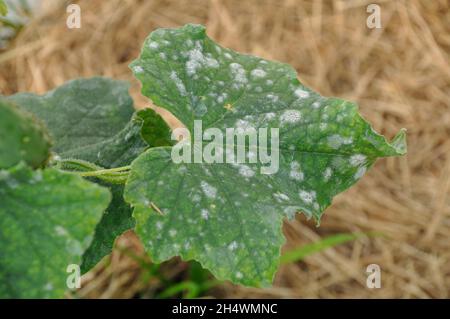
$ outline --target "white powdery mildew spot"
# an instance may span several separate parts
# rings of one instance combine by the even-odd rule
[[[208,220],[209,216],[209,211],[205,209],[202,209],[201,212],[201,216],[203,219]]]
[[[295,123],[299,121],[302,117],[301,112],[298,110],[286,110],[281,116],[280,118],[281,122]]]
[[[194,45],[193,41],[190,39],[189,39],[185,41],[186,46],[191,47]]]
[[[134,72],[140,74],[138,73],[143,73],[144,71],[143,67],[141,66],[134,66],[133,69]]]
[[[54,229],[57,235],[60,236],[67,236],[69,235],[66,229],[63,227],[59,225],[56,225]]]
[[[335,134],[328,137],[327,140],[329,146],[334,149],[337,149],[343,145],[347,145],[352,143],[353,141],[354,140],[350,137],[344,137],[340,135]]]
[[[248,81],[247,77],[246,76],[245,69],[238,63],[231,63],[230,66],[231,72],[234,78],[235,83],[234,83],[237,88],[241,87],[242,85],[247,83]]]
[[[236,132],[240,134],[244,134],[244,133],[252,131],[254,128],[254,127],[250,122],[245,120],[240,119],[238,120],[237,120],[235,124]]]
[[[351,156],[349,161],[352,166],[360,166],[360,165],[365,163],[366,159],[366,156],[361,154],[356,154]]]
[[[169,235],[172,237],[175,237],[177,233],[178,232],[174,229],[170,229],[169,231]]]
[[[159,44],[157,42],[153,41],[151,41],[148,45],[149,48],[153,49],[157,49],[159,46]]]
[[[195,74],[199,68],[206,66],[213,68],[219,68],[219,62],[213,58],[208,53],[208,56],[205,56],[202,51],[203,51],[203,46],[202,48],[201,42],[197,41],[195,44],[195,48],[187,52],[189,59],[186,63],[186,68],[187,74],[191,76]]]
[[[266,113],[264,117],[266,120],[270,120],[274,118],[275,118],[276,114],[273,112],[268,112],[270,113]]]
[[[323,174],[325,182],[326,181],[327,181],[331,178],[332,174],[332,169],[329,167],[327,167],[324,172]]]
[[[306,91],[302,89],[296,89],[294,92],[295,95],[299,98],[308,98],[309,96],[309,92]]]
[[[299,193],[299,195],[302,201],[308,204],[312,204],[316,197],[316,192],[314,191],[310,191],[310,192],[302,190]]]
[[[257,78],[261,78],[266,76],[266,72],[264,70],[260,69],[255,69],[251,71],[251,76]]]
[[[34,175],[33,175],[31,179],[28,180],[28,183],[33,185],[38,183],[42,181],[43,178],[42,173],[41,171],[36,171]]]
[[[198,49],[193,49],[188,52],[189,59],[186,63],[186,68],[188,76],[189,75],[194,75],[197,71],[198,68],[200,68],[204,58],[202,52]]]
[[[294,161],[293,161],[290,166],[291,168],[290,175],[289,173],[290,178],[295,180],[298,181],[302,181],[304,178],[304,174],[300,169],[300,165],[298,162]]]
[[[365,173],[367,169],[366,167],[362,166],[363,167],[359,167],[354,176],[354,179],[358,179],[362,177]]]
[[[257,152],[249,151],[247,153],[247,158],[248,158],[250,163],[253,163],[250,161],[252,161],[256,162],[257,160],[257,156],[258,158]]]
[[[186,89],[183,83],[175,71],[172,71],[170,75],[171,80],[174,81],[175,84],[179,92],[182,96],[186,96],[187,94]]]
[[[248,178],[251,177],[252,177],[256,174],[255,173],[249,166],[245,165],[240,165],[239,170],[240,175],[241,175]]]
[[[219,103],[223,103],[228,96],[228,94],[224,92],[225,93],[219,94],[219,96],[217,98],[217,102]]]
[[[266,85],[270,85],[269,86],[273,85],[274,81],[273,83],[273,80],[268,79],[267,81],[266,79]]]
[[[82,256],[84,251],[82,246],[80,242],[76,240],[70,239],[66,244],[67,251],[71,254],[78,256]]]
[[[53,284],[49,282],[50,283],[47,283],[44,287],[43,286],[44,290],[48,291],[52,291],[54,288]]]
[[[267,94],[267,96],[266,94],[267,98],[273,102],[277,102],[279,98],[279,96],[272,94]]]
[[[217,189],[206,182],[204,181],[201,182],[201,187],[205,195],[210,198],[216,198],[217,193]]]
[[[230,53],[226,52],[225,54],[224,52],[224,56],[228,59],[232,59],[232,55]]]
[[[312,107],[317,109],[318,108],[321,106],[319,102],[314,102],[312,105]]]
[[[231,242],[228,246],[228,249],[231,251],[233,251],[237,249],[238,245],[236,241]]]
[[[241,272],[237,272],[236,274],[236,278],[238,279],[242,279],[243,278],[243,274]]]
[[[159,230],[160,230],[164,227],[163,226],[162,222],[159,222],[159,220],[156,224],[156,228]]]
[[[274,193],[274,197],[280,202],[285,201],[289,201],[290,199],[287,195],[283,193],[277,192],[278,193]]]

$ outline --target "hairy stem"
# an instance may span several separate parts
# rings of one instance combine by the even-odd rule
[[[128,177],[130,166],[126,166],[108,169],[99,166],[89,162],[83,160],[73,159],[65,159],[56,161],[55,167],[64,171],[71,173],[76,174],[83,177],[94,177],[113,184],[124,184]]]

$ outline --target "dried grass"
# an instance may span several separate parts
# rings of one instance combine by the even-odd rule
[[[142,42],[149,32],[158,27],[174,27],[190,22],[206,24],[210,36],[225,46],[238,50],[289,63],[298,70],[300,79],[307,85],[327,96],[337,96],[358,102],[362,113],[378,131],[391,137],[401,126],[408,129],[409,154],[405,157],[382,159],[358,185],[335,199],[318,229],[301,217],[286,224],[287,248],[299,246],[328,234],[356,231],[378,231],[386,234],[385,238],[366,238],[308,257],[304,262],[283,266],[277,274],[274,287],[269,289],[240,288],[227,283],[212,293],[216,296],[235,297],[300,297],[353,298],[358,297],[439,298],[450,297],[450,3],[445,0],[380,1],[382,17],[382,29],[372,31],[366,27],[366,6],[373,1],[359,0],[309,1],[281,0],[266,1],[248,0],[209,1],[193,0],[164,1],[112,0],[79,0],[82,10],[82,29],[69,31],[65,26],[65,7],[50,1],[47,10],[28,25],[7,51],[0,54],[0,93],[7,94],[22,91],[44,92],[72,78],[101,75],[130,80],[133,84],[132,92],[140,108],[150,104],[139,93],[139,86],[126,66],[138,55]],[[86,276],[82,295],[86,297],[130,297],[139,291],[152,289],[153,283],[139,279],[141,270],[133,260],[116,251],[111,260],[109,270],[103,264]],[[365,287],[365,267],[371,263],[379,264],[382,270],[382,288],[372,290]],[[125,246],[136,247],[137,239],[128,233]]]

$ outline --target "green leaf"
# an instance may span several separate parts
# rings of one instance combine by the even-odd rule
[[[149,146],[171,145],[170,138],[170,129],[160,116],[150,109],[145,109],[135,113],[132,100],[128,92],[129,86],[127,82],[98,77],[87,79],[79,79],[70,81],[55,89],[41,96],[31,93],[21,93],[8,97],[22,108],[28,110],[45,122],[55,142],[54,150],[62,158],[73,158],[85,160],[107,168],[127,165],[145,149]]]
[[[22,165],[9,169],[0,171],[0,260],[0,298],[53,298],[62,297],[67,288],[66,281],[68,276],[67,267],[71,264],[80,264],[82,255],[91,242],[95,228],[110,200],[109,190],[87,181],[78,176],[53,169],[49,169],[33,171]]]
[[[163,120],[161,116],[151,109],[144,109],[137,112],[136,116],[143,121],[141,132],[142,137],[147,143],[149,147],[168,146],[175,144],[171,139],[171,131],[167,123]]]
[[[123,192],[124,186],[120,185],[109,185],[112,195],[112,200],[109,206],[104,213],[100,221],[95,230],[94,240],[84,254],[81,269],[82,273],[85,273],[95,266],[104,256],[110,254],[116,238],[126,231],[133,228],[136,223],[132,217],[132,209],[123,199]]]
[[[136,230],[154,261],[160,262],[177,255],[185,259],[195,259],[219,278],[250,286],[265,286],[271,283],[279,261],[280,248],[284,241],[281,229],[283,217],[293,217],[295,212],[301,211],[319,221],[323,211],[330,205],[333,197],[358,181],[378,157],[400,155],[406,153],[405,132],[401,131],[391,144],[384,137],[376,133],[358,113],[356,104],[339,99],[323,97],[301,84],[293,68],[285,64],[238,53],[220,46],[206,36],[204,26],[187,25],[179,29],[158,29],[147,38],[139,58],[130,66],[142,84],[142,93],[152,99],[154,103],[172,112],[193,134],[194,120],[202,120],[203,130],[216,127],[224,133],[226,128],[236,128],[242,136],[251,128],[279,128],[279,170],[274,174],[261,174],[261,164],[214,163],[176,164],[172,161],[170,147],[152,148],[134,160],[125,191],[125,199],[135,208]],[[248,152],[246,160],[255,155]],[[190,147],[190,140],[182,142]],[[264,149],[259,146],[258,153]]]
[[[90,79],[79,79],[70,81],[55,89],[41,96],[31,93],[19,93],[8,98],[24,109],[34,114],[46,124],[55,142],[54,151],[62,158],[76,158],[90,161],[102,166],[113,159],[117,158],[117,153],[114,153],[115,147],[120,147],[124,139],[133,137],[135,129],[133,121],[129,123],[134,112],[132,100],[128,93],[129,84],[122,81],[117,81],[105,78],[92,78]],[[121,156],[116,161],[122,161]]]
[[[114,185],[110,187],[113,198],[108,208],[105,212],[99,224],[97,225],[94,239],[91,245],[83,257],[82,272],[86,272],[98,263],[102,258],[110,253],[116,238],[127,230],[134,228],[135,222],[132,216],[132,208],[123,199],[123,194],[124,186],[120,185]],[[135,129],[139,127],[140,133],[135,135],[141,135],[148,145],[153,147],[156,146],[171,145],[170,134],[170,129],[160,116],[151,109],[144,109],[136,113],[133,121]],[[112,157],[109,161],[101,161],[107,167],[121,166],[130,164],[142,151],[142,147],[130,146],[127,151],[126,144],[127,139],[125,138],[122,143],[122,147],[115,150],[122,149],[123,153],[129,152],[128,156],[117,156],[121,158],[119,162]]]
[[[117,81],[105,78],[75,79],[41,96],[30,93],[19,93],[8,98],[33,113],[45,122],[56,142],[55,150],[61,158],[72,158],[85,160],[105,168],[110,168],[127,165],[149,146],[171,145],[169,128],[159,115],[149,108],[134,113],[133,102],[128,92],[129,84],[122,81]],[[116,237],[134,225],[134,220],[131,215],[132,209],[122,199],[123,186],[110,186],[113,199],[96,229],[96,233],[91,246],[86,253],[82,267],[84,273],[110,252]]]
[[[3,1],[5,0],[0,0],[0,15],[2,16],[6,16],[8,12],[8,7],[7,7],[5,2]]]
[[[49,158],[50,141],[45,128],[40,121],[30,114],[20,110],[12,103],[0,97],[0,169],[12,167],[22,161],[33,167],[39,167]]]

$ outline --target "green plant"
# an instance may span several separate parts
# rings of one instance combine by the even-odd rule
[[[274,174],[261,174],[259,163],[175,163],[171,157],[172,151],[197,142],[186,139],[175,145],[168,125],[151,108],[135,112],[127,83],[103,78],[82,79],[71,81],[44,95],[20,93],[0,100],[0,120],[0,297],[60,297],[66,288],[67,264],[79,264],[85,273],[110,251],[116,236],[133,227],[154,262],[158,263],[175,256],[198,261],[217,278],[248,286],[269,286],[279,263],[281,245],[285,242],[281,229],[283,219],[301,211],[318,222],[325,208],[330,205],[333,197],[354,184],[379,157],[401,155],[406,153],[405,131],[401,130],[390,144],[358,114],[356,104],[339,99],[323,97],[302,85],[293,69],[288,65],[238,53],[220,46],[206,36],[204,26],[188,25],[178,29],[157,29],[146,40],[140,56],[130,67],[142,84],[142,93],[156,104],[169,110],[192,132],[195,128],[194,120],[201,119],[204,128],[238,128],[243,136],[248,126],[279,128],[279,171]],[[219,142],[215,139],[207,145],[218,146]],[[270,147],[258,145],[257,152]],[[50,148],[48,135],[54,143]],[[246,148],[248,158],[251,150]]]

